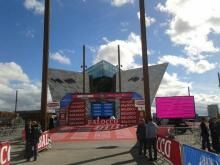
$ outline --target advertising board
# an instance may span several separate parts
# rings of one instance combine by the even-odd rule
[[[121,99],[120,102],[120,124],[134,125],[137,124],[137,107],[135,107],[134,100],[128,99]]]
[[[214,153],[209,152],[192,147],[184,144],[182,148],[183,155],[183,159],[184,165],[220,165],[220,156]]]
[[[156,97],[156,116],[161,119],[163,118],[167,119],[174,118],[195,118],[195,109],[194,96],[174,96],[170,97]]]

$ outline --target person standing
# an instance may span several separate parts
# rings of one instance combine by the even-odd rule
[[[146,126],[146,137],[148,146],[149,154],[149,159],[150,161],[157,160],[157,150],[156,145],[157,137],[156,139],[157,135],[157,131],[158,127],[156,123],[154,122],[153,121],[151,117],[150,116],[149,121]],[[154,160],[152,157],[152,149],[153,147],[154,155]]]
[[[39,137],[40,137],[42,132],[41,131],[37,122],[35,121],[33,121],[31,128],[31,144],[33,149],[33,153],[34,161],[38,160],[37,159],[38,149]]]
[[[144,150],[144,155],[146,155],[146,138],[145,140],[146,136],[146,128],[145,121],[144,119],[140,119],[139,122],[136,133],[138,142],[139,144],[139,155],[141,155],[143,150]]]
[[[217,137],[215,138],[217,138],[216,141],[217,139],[216,143],[217,141],[216,148],[216,152],[219,153],[220,153],[220,117],[218,116],[217,120],[216,118],[215,127]]]
[[[209,125],[210,133],[211,137],[212,147],[215,151],[216,153],[218,150],[219,141],[217,133],[215,126],[215,122],[216,118],[211,118],[209,121]]]
[[[209,152],[210,150],[211,152],[209,137],[208,126],[207,128],[205,121],[206,123],[206,119],[203,117],[201,120],[200,127],[201,131],[202,143],[202,148],[204,151],[207,147]]]
[[[25,159],[26,157],[27,161],[30,161],[31,155],[32,157],[32,153],[31,138],[31,121],[27,120],[25,123]]]

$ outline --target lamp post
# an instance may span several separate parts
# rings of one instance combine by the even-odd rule
[[[139,0],[140,16],[141,35],[142,53],[143,72],[144,84],[144,94],[145,106],[146,118],[148,121],[151,116],[151,112],[150,97],[149,79],[148,64],[147,46],[146,31],[145,14],[145,7],[144,0]]]
[[[42,73],[42,80],[41,97],[41,115],[42,129],[45,130],[47,129],[47,93],[48,75],[48,65],[49,47],[49,25],[50,19],[49,21],[50,15],[50,0],[45,0],[45,4],[44,21],[44,31],[43,48],[43,56]]]
[[[18,94],[18,90],[16,90],[15,105],[15,109],[14,111],[16,114],[17,110],[17,106]]]
[[[120,45],[118,45],[118,68],[119,82],[119,92],[121,92],[121,70],[120,57]]]

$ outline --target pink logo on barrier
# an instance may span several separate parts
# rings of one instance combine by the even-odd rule
[[[164,157],[173,163],[173,165],[180,165],[181,163],[180,147],[180,143],[171,139],[158,135],[157,140],[157,149],[158,153],[162,154]]]
[[[7,142],[3,142],[1,143],[0,141],[0,165],[9,165],[10,159],[10,155],[11,147],[9,143]]]

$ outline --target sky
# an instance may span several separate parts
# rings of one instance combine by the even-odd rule
[[[179,96],[188,95],[188,86],[190,89],[190,94],[195,97],[196,112],[200,114],[207,114],[207,105],[212,104],[219,104],[220,100],[220,92],[217,74],[220,66],[219,56],[220,46],[220,0],[145,0],[145,4],[147,36],[148,58],[149,65],[153,65],[168,62],[169,64],[156,96]],[[140,67],[142,63],[140,33],[139,0],[51,0],[50,34],[49,59],[49,67],[65,70],[82,71],[82,46],[86,45],[86,64],[88,67],[103,59],[117,66],[117,45],[120,45],[122,70]],[[18,110],[38,109],[40,108],[43,41],[44,0],[0,0],[0,101],[0,111],[5,110],[13,111],[15,106],[15,97],[16,89],[18,92]],[[155,109],[154,102],[152,106],[153,112]]]

